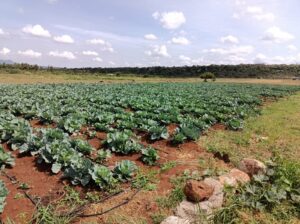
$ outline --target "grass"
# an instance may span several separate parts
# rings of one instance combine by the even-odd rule
[[[199,143],[200,144],[210,151],[224,153],[228,154],[231,161],[236,165],[242,158],[249,157],[253,157],[263,161],[275,155],[279,155],[284,158],[296,161],[300,159],[300,151],[299,147],[300,143],[300,93],[280,100],[278,102],[272,103],[263,108],[261,116],[249,118],[245,122],[245,127],[243,131],[237,132],[225,130],[223,131],[218,130],[214,131],[209,131],[208,135],[200,138]]]
[[[228,154],[231,161],[235,166],[242,158],[249,157],[265,161],[271,158],[280,158],[282,161],[280,175],[284,176],[277,179],[275,186],[282,179],[289,179],[288,183],[292,183],[299,184],[299,170],[300,142],[300,93],[299,93],[272,103],[267,103],[263,108],[260,116],[249,118],[245,121],[244,130],[238,132],[225,130],[214,130],[208,131],[207,135],[200,138],[199,143],[213,153],[218,152],[221,154]],[[227,193],[226,198],[226,202],[223,209],[216,213],[214,223],[261,223],[265,224],[286,223],[300,223],[299,216],[299,209],[295,211],[295,208],[289,200],[286,200],[277,204],[265,204],[273,209],[264,209],[260,211],[251,207],[245,205],[246,202],[253,200],[253,202],[263,197],[259,190],[260,188],[255,189],[259,192],[244,196],[240,196],[236,194]],[[271,185],[268,183],[260,190],[263,192]],[[250,184],[254,186],[255,182]]]
[[[204,82],[199,78],[170,78],[152,77],[148,77],[136,76],[131,74],[119,76],[114,75],[94,74],[76,74],[76,75],[59,72],[55,73],[51,73],[46,71],[28,72],[30,71],[20,71],[16,73],[6,73],[0,70],[0,83],[9,84],[23,84],[46,83],[77,83],[81,82],[88,83],[114,83],[143,82]],[[227,83],[241,83],[264,84],[270,84],[293,85],[300,85],[300,80],[282,79],[262,79],[248,78],[250,79],[242,78],[221,78],[216,80],[216,82]]]

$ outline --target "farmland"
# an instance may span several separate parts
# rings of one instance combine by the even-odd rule
[[[182,151],[187,150],[182,146],[196,141],[210,129],[216,127],[220,127],[234,131],[238,131],[244,129],[244,120],[253,117],[260,115],[263,104],[294,94],[300,90],[298,86],[208,83],[150,83],[146,84],[59,84],[1,85],[0,112],[1,166],[7,168],[18,166],[18,158],[34,158],[34,164],[39,167],[43,166],[46,173],[52,177],[66,180],[67,186],[76,186],[86,190],[92,188],[97,192],[108,192],[112,189],[122,189],[127,188],[129,183],[139,189],[137,178],[141,168],[152,169],[156,170],[163,165],[162,158],[161,144],[165,144],[170,151],[164,153],[176,155],[176,147],[181,147]],[[3,190],[1,194],[6,195],[5,187],[0,185]],[[164,160],[165,164],[171,166],[168,160]],[[5,202],[0,198],[1,205]]]

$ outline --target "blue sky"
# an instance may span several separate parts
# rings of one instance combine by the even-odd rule
[[[78,67],[149,66],[161,65],[170,66],[220,64],[261,63],[275,64],[288,63],[300,63],[300,18],[299,14],[300,2],[296,0],[170,0],[45,0],[7,0],[0,2],[0,59],[10,59],[16,62],[25,62],[47,66]]]

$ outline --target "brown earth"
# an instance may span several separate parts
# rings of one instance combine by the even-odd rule
[[[1,220],[5,220],[9,218],[20,224],[24,223],[28,223],[35,209],[34,204],[24,195],[24,191],[18,188],[21,183],[25,183],[31,188],[25,191],[33,197],[37,197],[42,198],[57,195],[58,197],[63,188],[63,184],[60,179],[60,175],[51,175],[49,166],[41,165],[37,165],[36,158],[29,156],[22,156],[17,152],[13,152],[15,159],[16,164],[13,168],[4,170],[10,176],[8,177],[12,177],[19,182],[14,184],[6,175],[2,174],[1,177],[9,191],[9,193],[6,199],[6,205],[3,214],[1,214]],[[5,150],[9,150],[9,148],[5,143],[3,146]]]
[[[126,223],[125,219],[136,220],[142,219],[141,217],[146,219],[147,223],[151,223],[151,215],[160,210],[155,200],[159,197],[168,195],[171,191],[173,186],[170,180],[175,177],[180,175],[187,170],[200,172],[209,167],[201,167],[199,161],[215,160],[214,155],[209,153],[204,150],[195,142],[187,142],[174,147],[169,141],[161,140],[153,142],[149,142],[144,134],[141,139],[142,145],[150,145],[158,150],[160,158],[157,165],[151,167],[144,164],[140,161],[140,155],[136,154],[124,156],[113,154],[112,158],[107,161],[106,165],[112,167],[119,161],[124,160],[130,160],[135,162],[143,171],[157,171],[156,182],[156,189],[152,191],[141,191],[127,204],[120,207],[105,215],[99,217],[85,218],[81,218],[74,221],[77,223],[83,223],[95,221],[99,223]],[[61,197],[64,186],[68,183],[60,180],[61,175],[51,175],[50,165],[37,165],[36,158],[31,156],[20,156],[17,152],[13,152],[16,158],[16,166],[11,169],[5,169],[8,175],[17,179],[21,183],[27,183],[31,188],[27,191],[30,195],[40,197],[45,204],[50,203],[54,200]],[[5,176],[1,176],[9,190],[9,194],[7,198],[7,204],[1,217],[1,221],[9,217],[18,223],[25,223],[29,221],[35,210],[34,204],[26,197],[20,195],[24,192],[18,188],[19,184],[12,184],[10,180]],[[110,208],[122,202],[130,197],[137,190],[129,188],[130,184],[125,184],[121,186],[126,189],[123,193],[112,198],[103,203],[91,205],[86,211],[86,214],[96,213]],[[101,148],[102,141],[106,138],[106,134],[102,132],[97,132],[96,137],[87,141],[96,149]],[[163,172],[159,172],[162,165],[171,161],[176,162],[176,166]],[[216,160],[215,166],[221,169],[228,169],[230,166],[221,160]],[[30,122],[33,127],[54,127],[54,125],[42,125],[37,119]],[[83,193],[96,190],[92,187],[86,188],[76,187],[75,189]],[[176,123],[168,126],[168,132],[172,135],[177,127]],[[88,137],[84,134],[79,136],[85,139]],[[8,146],[4,144],[5,150],[10,150]],[[83,133],[87,130],[83,128]]]

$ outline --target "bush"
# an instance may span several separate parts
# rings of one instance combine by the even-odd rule
[[[216,77],[214,73],[209,72],[205,72],[201,74],[200,77],[202,79],[204,79],[204,82],[207,82],[207,79],[212,79],[212,81],[215,81],[216,79]]]

